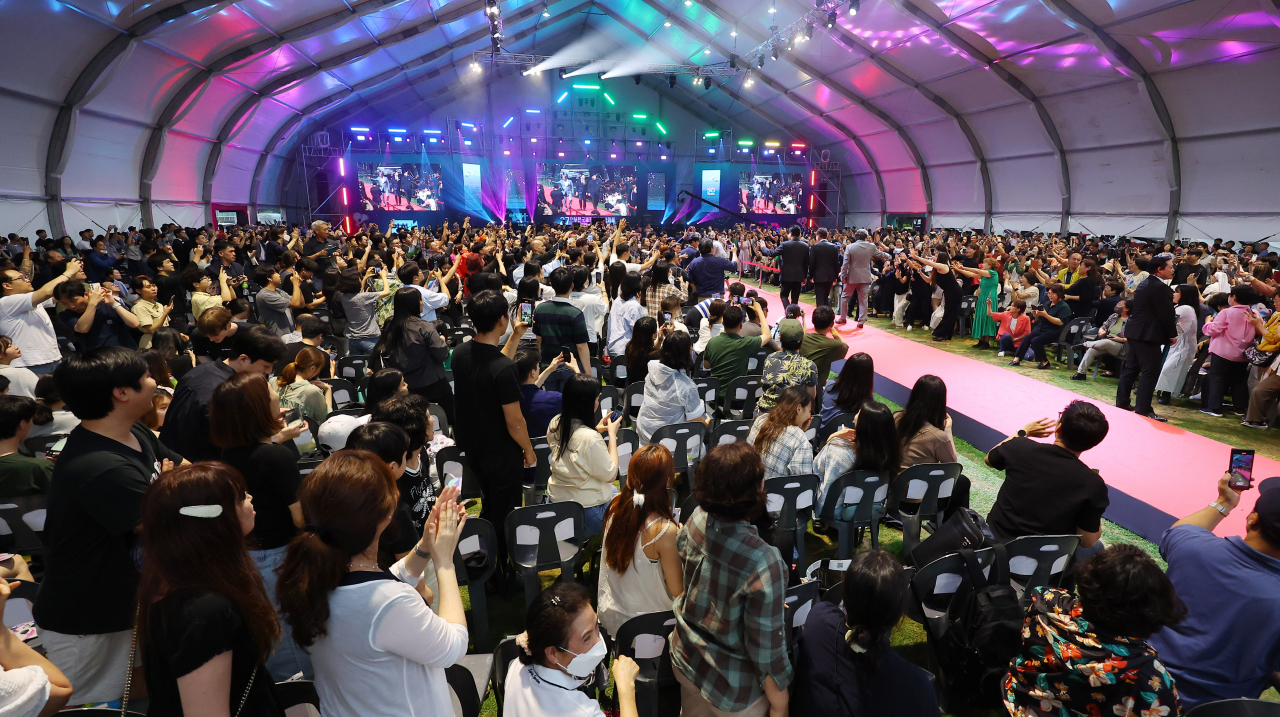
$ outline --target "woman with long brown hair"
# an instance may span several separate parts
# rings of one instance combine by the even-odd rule
[[[755,419],[747,439],[760,455],[765,467],[765,478],[815,473],[812,446],[805,434],[812,419],[813,398],[805,387],[793,386],[784,390],[773,408]]]
[[[333,408],[332,386],[318,380],[319,373],[328,364],[327,357],[321,350],[311,346],[306,346],[299,351],[294,360],[283,368],[276,380],[282,407],[286,409],[299,408],[302,415],[322,424]]]
[[[452,714],[450,694],[444,671],[466,652],[469,639],[452,556],[466,515],[457,501],[459,487],[446,487],[435,504],[418,544],[387,571],[377,565],[379,538],[391,521],[399,498],[394,476],[385,461],[369,451],[342,450],[329,457],[304,479],[298,496],[307,522],[304,532],[292,540],[280,572],[278,600],[296,641],[311,651],[321,712],[326,717],[363,717],[374,714]],[[438,586],[435,613],[427,605],[422,575],[429,561],[434,564]]]
[[[162,474],[149,488],[141,503],[141,545],[145,557],[138,593],[137,643],[142,653],[151,715],[215,714],[249,716],[284,715],[272,690],[274,681],[263,665],[280,634],[279,623],[258,571],[246,549],[245,537],[255,526],[253,501],[240,474],[221,463],[206,462],[182,466]]]
[[[683,575],[676,543],[678,527],[674,519],[668,489],[674,477],[674,463],[670,451],[660,444],[649,444],[633,453],[620,494],[613,498],[605,517],[602,576],[598,590],[600,622],[612,637],[628,619],[641,614],[670,610],[675,597],[683,593]]]

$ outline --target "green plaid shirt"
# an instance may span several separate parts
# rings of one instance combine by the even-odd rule
[[[675,602],[676,625],[671,652],[674,667],[700,688],[701,692],[714,708],[727,712],[741,712],[763,696],[763,680],[771,675],[780,689],[787,689],[792,679],[792,669],[786,651],[784,608],[786,584],[784,565],[776,548],[767,544],[750,524],[723,522],[702,510],[696,510],[679,532],[677,544],[683,564],[685,591]]]

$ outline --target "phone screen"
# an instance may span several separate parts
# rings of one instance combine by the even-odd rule
[[[522,302],[520,306],[520,312],[521,322],[527,325],[531,324],[533,316],[533,305],[529,302]]]
[[[1252,472],[1255,451],[1251,449],[1236,449],[1231,449],[1229,473],[1230,473],[1229,486],[1238,489],[1249,489],[1252,484]]]
[[[300,409],[295,407],[296,408],[288,409],[284,414],[284,420],[287,425],[291,425],[297,422],[301,417],[301,413]]]
[[[608,420],[612,423],[617,421],[623,416],[623,410],[620,408],[616,408],[610,415]]]
[[[672,317],[671,313],[664,313],[663,315],[665,324],[670,325],[672,322]]]

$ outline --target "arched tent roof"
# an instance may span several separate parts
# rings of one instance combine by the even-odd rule
[[[644,84],[692,114],[757,132],[786,131],[827,149],[844,164],[856,225],[876,224],[884,213],[929,213],[936,225],[1256,239],[1268,235],[1280,214],[1280,11],[1275,0],[863,0],[856,16],[840,8],[839,22],[751,73],[705,93],[650,78]],[[210,204],[279,205],[282,169],[301,136],[350,116],[388,118],[437,110],[475,90],[460,81],[470,52],[489,47],[483,0],[32,0],[0,4],[7,60],[0,72],[0,113],[8,130],[0,138],[0,217],[6,232],[32,225],[62,232],[98,223],[203,223]],[[586,35],[606,38],[613,54],[713,65],[750,49],[810,9],[806,0],[507,0],[501,4],[510,50],[547,54]]]

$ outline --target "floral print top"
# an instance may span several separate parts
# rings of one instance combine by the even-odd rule
[[[1009,714],[1015,717],[1076,717],[1170,717],[1182,714],[1174,679],[1159,660],[1155,651],[1145,640],[1108,634],[1084,618],[1076,597],[1065,591],[1048,588],[1035,588],[1025,617],[1022,648],[1011,662],[1002,684],[1002,700]]]

